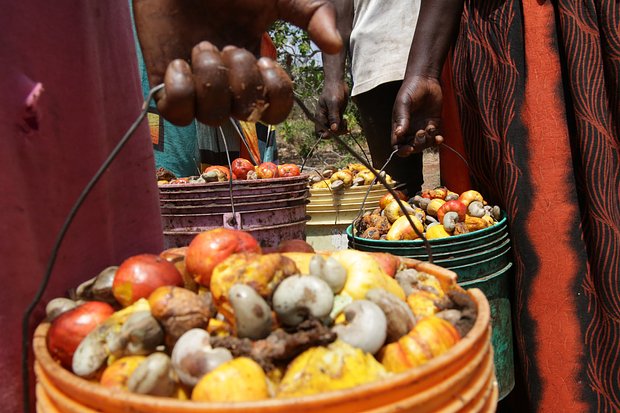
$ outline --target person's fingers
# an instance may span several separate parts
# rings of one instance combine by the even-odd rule
[[[334,54],[339,52],[343,46],[343,42],[336,26],[336,12],[334,6],[328,1],[323,0],[305,1],[301,1],[289,0],[286,5],[282,5],[279,9],[281,18],[294,24],[303,29],[307,29],[309,36],[321,50],[329,54]]]
[[[170,122],[176,125],[183,126],[190,124],[193,121],[195,112],[195,90],[191,68],[187,62],[180,59],[171,61],[164,75],[164,88],[156,97],[158,110],[161,115]]]
[[[231,109],[231,96],[228,81],[228,71],[217,48],[209,42],[202,42],[192,49],[192,67],[194,78],[194,83],[196,94],[196,118],[201,122],[213,126],[220,126],[229,118]]]
[[[271,59],[264,57],[259,59],[257,64],[261,74],[265,88],[265,97],[268,104],[260,119],[266,123],[274,125],[280,123],[286,119],[292,108],[294,103],[293,92],[293,84],[288,75],[280,66]]]
[[[407,157],[414,153],[414,147],[410,145],[406,144],[403,144],[398,146],[397,156],[402,157]]]
[[[426,133],[431,136],[435,136],[439,131],[435,122],[431,121],[429,121],[428,124],[425,129]]]
[[[317,121],[315,124],[315,132],[319,134],[325,133],[325,130],[329,127],[329,123],[327,117],[327,113],[328,111],[326,107],[326,103],[324,97],[320,96],[315,112],[315,116]]]
[[[443,144],[444,140],[443,136],[441,135],[436,135],[434,141],[435,145],[438,146],[442,144]]]
[[[408,95],[399,93],[394,104],[392,118],[392,126],[391,143],[394,147],[403,142],[410,125],[410,113],[411,101]]]
[[[259,120],[266,106],[265,97],[265,90],[262,77],[257,65],[255,56],[247,50],[232,46],[227,46],[221,51],[222,59],[228,70],[228,80],[232,96],[231,115],[237,119],[255,122]]]
[[[415,134],[413,144],[414,148],[424,148],[427,144],[427,133],[423,130],[418,130]]]
[[[342,130],[343,124],[343,119],[341,111],[341,106],[337,101],[331,100],[327,102],[327,111],[328,109],[327,117],[329,128],[332,132],[336,133]]]

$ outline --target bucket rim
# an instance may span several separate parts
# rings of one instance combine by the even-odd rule
[[[283,183],[307,182],[311,174],[303,173],[293,177],[281,177],[265,179],[247,180],[238,179],[232,181],[233,187],[242,188],[253,188],[259,186],[273,186],[274,184]],[[162,184],[157,186],[164,192],[179,192],[176,190],[191,189],[205,189],[214,188],[212,189],[223,188],[228,189],[230,185],[230,181],[226,181],[222,182],[199,183],[183,184]]]

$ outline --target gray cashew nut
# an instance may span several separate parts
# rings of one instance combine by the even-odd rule
[[[366,299],[378,305],[385,314],[387,321],[387,335],[386,342],[390,343],[394,342],[411,331],[415,325],[416,320],[412,311],[406,303],[391,293],[383,289],[371,289],[366,294]]]
[[[329,315],[332,309],[334,300],[334,295],[330,286],[320,278],[312,276],[294,275],[286,278],[279,284],[274,293],[272,298],[273,308],[282,323],[289,326],[296,326],[309,316],[321,319]]]
[[[222,364],[233,359],[233,357],[229,350],[224,348],[212,348],[210,344],[210,336],[204,329],[191,329],[184,333],[176,343],[172,351],[171,357],[172,365],[180,381],[187,386],[194,387],[202,377]]]
[[[467,210],[469,215],[471,216],[480,218],[484,216],[486,212],[483,204],[479,201],[472,201],[468,206]]]
[[[56,318],[63,313],[77,307],[77,303],[69,298],[59,297],[51,300],[46,306],[46,320],[49,322],[53,321]]]
[[[332,329],[338,336],[338,338],[355,347],[359,348],[368,353],[373,354],[377,352],[383,345],[387,336],[387,320],[385,315],[379,306],[372,302],[367,300],[355,300],[344,309],[345,317],[348,323],[344,325],[336,325]]]
[[[107,336],[106,341],[110,354],[120,357],[131,355],[148,355],[155,351],[158,346],[164,344],[164,332],[158,321],[151,315],[150,311],[140,311],[130,315],[122,326],[118,333],[112,333]]]
[[[116,301],[112,293],[112,287],[114,279],[118,266],[110,266],[101,271],[98,275],[79,285],[76,290],[76,294],[77,298],[87,300],[94,300],[101,301],[113,304],[117,302]]]
[[[256,340],[264,338],[271,332],[272,322],[271,310],[269,306],[265,301],[252,287],[242,284],[234,284],[229,291],[229,301],[233,307],[238,338],[248,338]]]
[[[319,254],[315,254],[311,259],[309,265],[309,270],[310,274],[319,278],[326,282],[331,288],[334,294],[339,293],[343,288],[346,282],[347,276],[346,270],[339,261],[332,257],[328,257],[327,260]]]
[[[415,286],[417,286],[419,274],[417,270],[411,268],[400,271],[395,274],[395,278],[398,283],[405,293],[406,296],[409,296],[415,290]]]
[[[452,211],[445,213],[443,219],[443,225],[446,231],[449,232],[453,232],[455,228],[456,224],[459,220],[458,213],[453,211]]]
[[[169,397],[174,393],[176,386],[176,382],[174,378],[174,372],[170,358],[164,353],[158,352],[152,354],[142,361],[130,376],[127,382],[127,387],[129,391],[136,393],[157,396]]]

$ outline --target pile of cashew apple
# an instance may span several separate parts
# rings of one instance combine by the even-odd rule
[[[257,165],[244,158],[236,158],[231,163],[231,167],[220,165],[214,165],[206,167],[200,175],[188,177],[177,177],[171,172],[163,168],[159,168],[156,173],[158,185],[179,184],[203,184],[213,182],[227,182],[231,180],[252,180],[300,176],[300,167],[290,163],[278,165],[272,162],[263,162]]]
[[[199,233],[187,247],[168,249],[158,255],[143,254],[130,257],[78,286],[66,297],[55,298],[47,304],[48,331],[47,347],[52,357],[65,368],[80,377],[120,391],[186,400],[227,402],[296,397],[349,388],[384,379],[421,365],[446,352],[468,333],[477,318],[477,307],[469,294],[457,285],[415,269],[411,260],[387,254],[347,250],[328,253],[316,252],[304,240],[283,241],[277,248],[263,249],[251,235],[235,229],[218,228]]]
[[[404,211],[391,193],[387,193],[379,200],[379,205],[375,210],[367,212],[353,223],[357,236],[368,239],[393,241],[402,240],[414,240],[419,238],[418,231],[428,239],[437,239],[472,232],[486,228],[495,224],[501,219],[501,209],[497,206],[489,205],[480,193],[474,190],[468,190],[459,194],[451,191],[444,187],[438,187],[431,190],[424,190],[410,199],[402,192],[396,191],[404,207]],[[416,227],[417,233],[413,228],[405,215],[409,215]]]

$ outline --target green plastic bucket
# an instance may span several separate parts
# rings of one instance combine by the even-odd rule
[[[492,335],[492,343],[494,351],[494,361],[499,390],[499,399],[503,398],[510,393],[515,384],[514,371],[513,346],[510,301],[509,296],[510,278],[512,275],[512,263],[510,263],[500,270],[487,276],[473,280],[459,283],[464,289],[477,288],[483,291],[489,302],[491,313]]]
[[[510,314],[509,285],[512,274],[511,247],[506,219],[506,215],[503,211],[501,220],[493,226],[465,234],[430,240],[433,263],[453,271],[458,275],[458,283],[465,288],[478,288],[483,291],[489,300],[491,307],[493,331],[492,342],[495,352],[494,356],[500,395],[502,399],[514,388],[514,373],[512,329]],[[347,228],[348,248],[370,252],[384,252],[425,261],[429,259],[422,240],[400,241],[372,240],[353,236],[351,225]]]
[[[472,246],[466,243],[456,247],[452,250],[444,247],[443,252],[438,252],[436,248],[432,248],[433,259],[436,261],[441,260],[455,259],[479,254],[501,245],[508,240],[508,234],[505,233],[491,238],[484,237],[487,242],[477,245]],[[370,252],[389,252],[394,255],[403,256],[426,261],[428,256],[425,249],[421,250],[404,247],[387,248],[355,243],[349,239],[349,248]]]

